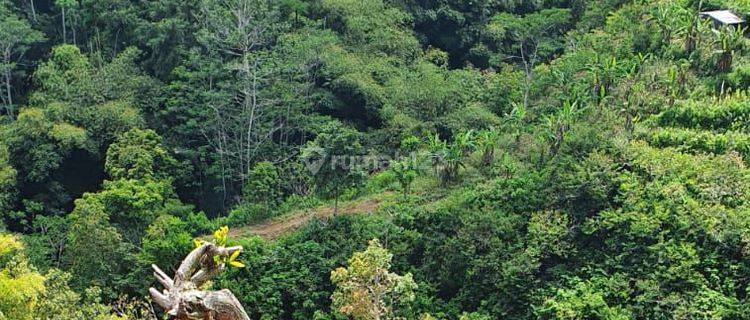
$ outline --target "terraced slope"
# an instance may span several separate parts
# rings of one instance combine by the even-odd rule
[[[737,94],[723,99],[699,102],[694,101],[680,102],[658,114],[652,116],[636,129],[635,138],[646,141],[652,147],[663,148],[673,148],[684,153],[695,154],[713,154],[720,155],[736,152],[750,165],[750,99],[744,94]]]

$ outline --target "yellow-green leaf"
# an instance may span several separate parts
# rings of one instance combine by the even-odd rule
[[[229,264],[232,266],[239,268],[243,268],[246,266],[242,263],[237,261],[229,261]]]
[[[238,256],[239,256],[240,252],[240,250],[236,250],[238,251],[233,252],[229,259],[230,263],[232,261],[235,261]]]

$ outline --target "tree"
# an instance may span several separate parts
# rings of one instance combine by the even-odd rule
[[[429,156],[433,167],[440,180],[441,184],[445,185],[455,180],[458,176],[459,170],[466,166],[465,159],[476,149],[476,142],[474,136],[474,132],[470,130],[456,135],[451,143],[446,143],[445,141],[441,141],[438,135],[431,136],[428,142]]]
[[[606,279],[602,277],[597,277],[586,282],[577,278],[572,279],[572,288],[564,288],[560,289],[556,292],[555,296],[547,300],[541,308],[536,313],[543,318],[550,318],[566,320],[588,319],[593,318],[602,319],[619,320],[632,319],[633,315],[626,310],[618,306],[613,306],[606,300],[609,300],[607,296],[610,292],[606,286],[612,286],[611,282],[621,280],[616,277],[610,279]]]
[[[112,133],[122,128],[113,120],[140,116],[137,110],[153,110],[155,102],[153,97],[158,94],[153,90],[159,86],[153,79],[143,73],[137,62],[140,58],[141,52],[134,48],[127,48],[109,60],[102,61],[96,56],[88,57],[76,45],[65,44],[53,47],[48,60],[41,63],[35,72],[33,78],[38,89],[31,94],[30,105],[46,108],[56,103],[65,105],[71,112],[64,113],[72,123],[89,121],[89,127],[110,133],[100,135],[111,140],[115,139]],[[108,120],[114,122],[107,124],[111,128],[100,128],[94,125]],[[111,110],[114,106],[129,107],[136,110]],[[127,128],[119,133],[131,129]]]
[[[399,183],[401,187],[403,194],[405,198],[409,195],[410,191],[410,186],[418,174],[418,166],[414,158],[408,157],[410,158],[403,159],[399,161],[391,161],[389,168],[394,175],[396,179]]]
[[[26,255],[29,251],[23,244],[18,237],[8,234],[0,234],[0,319],[27,320],[54,320],[58,319],[75,320],[122,320],[123,318],[113,314],[113,309],[100,303],[100,299],[92,297],[99,292],[95,289],[87,289],[87,299],[82,299],[80,295],[69,287],[70,275],[57,269],[51,269],[42,274],[31,265],[27,259]]]
[[[163,145],[162,138],[152,130],[143,130],[135,128],[122,134],[114,143],[109,146],[106,155],[105,170],[111,179],[144,179],[148,178],[160,180],[171,179],[176,171],[177,166],[177,162],[170,153]]]
[[[370,320],[393,319],[398,311],[393,309],[401,304],[413,301],[415,297],[414,292],[417,288],[410,272],[403,276],[390,272],[393,255],[389,253],[387,249],[383,248],[376,238],[369,242],[366,250],[362,252],[357,252],[349,259],[347,268],[340,267],[331,272],[331,280],[337,288],[331,297],[333,309],[345,315],[350,316],[357,320]]]
[[[17,15],[13,12],[9,1],[5,0],[0,0],[0,53],[1,57],[0,64],[0,71],[3,77],[4,94],[0,100],[3,104],[7,116],[14,117],[14,107],[12,75],[17,63],[16,59],[24,54],[28,50],[30,45],[45,40],[42,32],[32,29],[28,22]]]
[[[97,286],[104,289],[106,297],[113,298],[117,296],[117,292],[120,288],[116,286],[116,280],[125,273],[130,257],[127,246],[123,241],[121,234],[109,222],[109,217],[104,204],[93,196],[88,196],[76,201],[74,210],[69,216],[69,224],[70,228],[67,235],[67,242],[65,250],[65,263],[66,269],[74,272],[73,285],[77,290],[92,286]]]
[[[160,265],[166,267],[170,270],[176,269],[185,252],[189,252],[193,247],[193,240],[187,223],[179,218],[171,215],[162,215],[155,220],[148,228],[142,242],[142,248],[138,255],[139,262],[147,271],[151,264]],[[137,276],[144,276],[144,274],[137,273]]]
[[[561,50],[563,46],[562,35],[571,19],[571,9],[554,8],[552,9],[545,9],[522,16],[515,15],[510,13],[500,13],[493,17],[490,23],[491,27],[503,31],[503,44],[507,57],[520,63],[525,73],[523,103],[524,107],[528,109],[532,82],[534,75],[534,70],[538,62],[544,59],[548,59]]]
[[[313,141],[309,142],[302,152],[302,159],[308,165],[308,169],[312,171],[318,191],[324,195],[332,196],[334,200],[334,214],[338,214],[338,201],[341,194],[345,189],[358,185],[362,180],[363,174],[360,170],[357,157],[361,155],[362,149],[358,132],[343,125],[336,121],[331,121],[324,126]]]
[[[446,185],[450,182],[455,181],[461,168],[465,167],[465,159],[466,155],[462,149],[463,149],[460,145],[454,142],[447,146],[443,154],[444,156],[440,165],[440,180],[442,185]]]
[[[730,26],[719,29],[711,29],[715,36],[715,40],[718,45],[717,52],[719,55],[716,66],[716,71],[722,73],[731,70],[734,53],[744,44],[745,40],[744,35],[746,28],[744,27],[737,27]]]
[[[526,119],[527,115],[527,109],[521,105],[515,105],[512,109],[506,116],[504,119],[504,129],[510,132],[514,138],[517,147],[521,147],[518,145],[520,137],[523,132]]]
[[[334,29],[340,33],[344,39],[354,47],[367,52],[381,52],[386,54],[400,57],[408,61],[416,57],[420,49],[419,42],[408,27],[412,24],[409,14],[383,0],[323,0],[320,5]]]
[[[104,162],[106,150],[122,133],[145,124],[139,110],[148,110],[148,100],[143,96],[152,82],[138,71],[134,61],[138,51],[126,50],[110,61],[94,65],[76,46],[62,45],[53,48],[48,60],[40,64],[33,76],[39,88],[31,94],[29,103],[34,106],[21,109],[16,120],[2,128],[3,144],[8,146],[10,163],[18,171],[18,192],[45,205],[45,214],[59,213],[72,205],[72,200],[87,191],[96,190],[104,178]],[[70,169],[70,165],[88,168],[86,174],[77,174]]]
[[[576,118],[582,111],[577,102],[570,103],[566,101],[555,115],[545,117],[546,134],[546,138],[550,143],[550,152],[553,156],[557,154],[565,141],[565,137]]]
[[[485,167],[489,167],[492,163],[494,161],[496,149],[501,137],[500,132],[493,129],[478,132],[477,143],[478,147],[482,153],[482,165]]]
[[[55,5],[60,7],[61,11],[63,43],[67,43],[67,26],[68,24],[66,20],[66,12],[69,14],[74,8],[78,6],[78,0],[55,0]],[[74,27],[73,32],[73,43],[76,43],[76,32]]]
[[[75,150],[85,150],[89,147],[87,134],[84,130],[63,121],[57,122],[52,118],[50,114],[39,108],[26,108],[21,110],[16,121],[5,127],[2,133],[8,151],[7,155],[9,163],[16,172],[18,192],[22,194],[26,193],[30,186],[36,184],[40,187],[34,190],[35,194],[44,196],[37,197],[37,201],[43,204],[46,212],[56,212],[69,200],[67,191],[60,182],[59,175],[55,175],[65,159]],[[6,174],[12,173],[5,170]]]
[[[221,72],[225,74],[214,88],[210,88],[207,105],[211,112],[202,130],[219,157],[221,177],[239,185],[240,188],[246,184],[248,174],[266,146],[281,128],[276,124],[273,110],[277,105],[276,100],[267,94],[272,79],[275,74],[273,57],[268,50],[282,26],[278,20],[279,10],[273,2],[258,0],[203,0],[201,4],[201,13],[200,20],[202,27],[198,34],[198,40],[210,54],[204,60],[215,61],[224,68]]]
[[[278,204],[282,199],[281,188],[282,181],[277,168],[272,162],[264,161],[256,164],[249,173],[248,181],[243,190],[246,200],[259,204],[263,204],[267,211],[273,210],[272,206]]]
[[[0,318],[6,319],[30,320],[35,319],[34,315],[41,298],[41,295],[45,292],[44,277],[33,269],[28,263],[23,252],[24,247],[20,240],[11,235],[5,234],[0,234]]]
[[[445,152],[447,148],[447,144],[445,141],[441,140],[438,134],[434,134],[429,136],[427,142],[427,156],[433,169],[436,176],[440,174],[439,171],[440,166],[445,156]]]
[[[250,320],[243,307],[231,291],[225,289],[218,291],[204,291],[200,289],[203,285],[221,272],[228,265],[242,268],[243,264],[236,260],[243,248],[241,246],[227,247],[228,227],[223,227],[214,233],[214,242],[208,242],[196,241],[196,248],[185,257],[176,272],[174,278],[170,277],[157,266],[152,265],[156,279],[165,287],[162,292],[150,287],[149,292],[155,303],[165,309],[170,319],[181,320],[199,319]]]
[[[17,172],[9,163],[9,156],[7,147],[0,142],[0,216],[5,212],[9,211],[16,200],[16,180]]]
[[[194,214],[192,206],[184,205],[175,194],[169,178],[159,180],[146,176],[141,179],[119,179],[105,182],[101,191],[94,193],[87,193],[81,198],[75,201],[75,208],[69,216],[69,229],[64,254],[65,266],[71,270],[75,270],[73,283],[77,289],[97,284],[108,298],[115,298],[117,293],[132,293],[144,289],[143,267],[136,262],[158,261],[168,258],[166,253],[184,245],[185,238],[203,230],[203,226],[195,226],[196,222],[203,223],[207,220],[202,213]],[[129,172],[113,164],[108,167],[117,172]],[[163,254],[163,257],[154,257],[155,253]],[[172,227],[172,230],[165,230],[165,225]]]
[[[684,48],[686,53],[690,55],[697,49],[699,33],[701,32],[701,25],[703,22],[699,13],[703,10],[703,0],[699,0],[698,2],[692,0],[690,5],[686,8],[678,8],[679,12],[681,13],[679,18],[682,25],[678,31],[685,36],[685,43]]]

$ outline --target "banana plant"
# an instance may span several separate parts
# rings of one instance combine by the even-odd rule
[[[658,27],[660,31],[661,37],[661,42],[666,45],[667,45],[671,42],[676,18],[675,17],[675,6],[672,1],[664,1],[656,7],[652,15],[652,19]]]
[[[505,118],[505,125],[507,128],[506,130],[510,131],[514,137],[516,144],[518,144],[520,137],[527,114],[525,107],[520,104],[516,104],[513,108],[510,113],[507,114]]]
[[[490,129],[479,132],[477,136],[477,144],[478,148],[482,151],[482,166],[487,167],[491,166],[495,156],[495,151],[498,143],[499,143],[501,135],[498,131],[493,129]]]
[[[719,55],[716,67],[716,71],[721,73],[729,71],[731,68],[734,52],[739,49],[744,42],[744,33],[746,29],[745,27],[740,27],[736,28],[731,26],[720,29],[711,29],[715,36],[715,43],[718,47],[714,52]]]
[[[444,185],[456,179],[458,175],[459,170],[465,167],[465,154],[460,144],[453,143],[445,150],[442,169],[441,174],[441,181]]]
[[[442,163],[445,156],[445,151],[447,147],[446,142],[441,140],[438,134],[435,134],[428,137],[427,144],[427,156],[434,171],[437,176],[439,173],[439,168]]]
[[[578,105],[577,101],[574,102],[566,101],[558,112],[558,113],[552,116],[548,116],[543,119],[547,128],[547,139],[550,143],[550,153],[553,155],[557,154],[564,141],[566,135],[575,119],[580,113],[582,110]]]
[[[468,156],[470,154],[475,150],[477,146],[476,144],[475,133],[473,130],[471,130],[458,134],[454,139],[453,144],[457,146],[461,151],[464,156]]]

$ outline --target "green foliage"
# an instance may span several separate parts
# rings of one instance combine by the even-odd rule
[[[600,276],[588,281],[584,281],[577,278],[571,279],[572,284],[571,288],[562,289],[558,290],[553,298],[545,302],[545,305],[537,311],[539,316],[543,318],[564,319],[598,319],[619,320],[630,319],[633,317],[627,311],[617,307],[612,307],[607,304],[607,298],[612,299],[617,297],[607,297],[607,294],[615,290],[621,290],[623,279],[616,277],[609,278]]]
[[[2,234],[0,238],[0,294],[0,319],[16,320],[33,319],[61,319],[82,320],[86,319],[103,320],[125,320],[120,317],[112,314],[112,308],[102,305],[98,299],[83,299],[68,286],[70,275],[53,268],[43,275],[36,271],[34,267],[28,264],[25,255],[26,251],[22,243],[14,235]],[[86,292],[98,291],[93,288]]]
[[[139,54],[138,50],[133,48],[126,50],[118,55],[109,63],[97,66],[92,64],[91,59],[84,55],[78,47],[71,45],[61,45],[53,48],[49,60],[40,65],[34,74],[34,79],[41,89],[33,94],[31,101],[33,105],[42,106],[55,102],[70,104],[78,112],[69,116],[73,117],[72,121],[89,121],[96,124],[95,114],[97,110],[90,108],[92,105],[115,101],[142,106],[151,99],[141,96],[149,91],[148,86],[154,83],[140,72],[135,62]],[[109,118],[118,117],[122,119],[133,115],[121,114],[112,114]],[[98,130],[112,130],[116,128],[98,128]],[[107,114],[100,111],[100,115]]]
[[[23,254],[23,246],[17,238],[11,235],[5,234],[0,234],[0,318],[9,319],[29,320],[34,319],[34,313],[45,290],[44,281],[44,277],[29,266]]]
[[[29,22],[14,11],[10,1],[4,0],[0,2],[0,51],[2,51],[0,58],[0,73],[3,77],[1,82],[3,86],[0,97],[0,101],[3,105],[4,113],[12,118],[15,114],[15,105],[17,97],[14,97],[15,93],[12,89],[13,84],[12,77],[17,70],[19,59],[29,50],[31,45],[45,40],[43,33],[32,28]]]
[[[340,267],[331,272],[331,280],[337,288],[331,298],[333,302],[332,308],[343,314],[362,320],[393,319],[394,306],[414,300],[414,291],[417,287],[410,273],[403,276],[390,272],[392,254],[382,247],[378,240],[374,239],[370,241],[365,251],[356,253],[349,259],[347,268]]]
[[[745,134],[736,132],[714,133],[708,131],[680,128],[658,128],[645,132],[640,132],[638,136],[654,146],[663,148],[670,147],[674,147],[687,152],[698,153],[702,152],[706,153],[723,154],[734,151],[742,155],[744,159],[750,159],[750,144],[749,137]]]
[[[23,108],[15,121],[4,128],[2,134],[9,151],[9,160],[20,176],[19,192],[44,204],[47,213],[58,213],[71,205],[72,198],[97,187],[101,182],[101,162],[108,145],[119,135],[144,123],[140,113],[131,103],[138,100],[136,96],[149,82],[134,68],[135,52],[128,49],[112,61],[99,67],[93,67],[88,58],[75,46],[63,45],[54,48],[48,61],[39,66],[34,77],[40,88],[30,99],[31,104],[38,107]],[[69,173],[76,165],[92,167],[86,175],[76,175]]]
[[[37,182],[44,181],[55,170],[59,167],[63,158],[76,148],[86,148],[86,135],[80,129],[64,123],[56,124],[43,109],[29,108],[21,111],[18,118],[6,132],[8,148],[10,152],[9,157],[18,167],[24,175],[24,180],[30,182]]]
[[[401,140],[400,147],[401,151],[406,154],[409,154],[417,151],[420,146],[422,142],[418,137],[412,135],[405,138]]]
[[[476,143],[473,131],[467,131],[457,135],[451,143],[442,142],[438,135],[430,136],[428,142],[428,157],[437,175],[439,176],[441,183],[446,184],[456,180],[460,169],[466,166],[466,158],[476,149]]]
[[[169,268],[176,269],[179,263],[187,252],[193,248],[192,233],[187,223],[176,217],[169,215],[162,215],[155,220],[148,228],[142,242],[142,248],[138,255],[139,264],[145,266],[149,266],[153,264]],[[148,280],[149,273],[145,272],[141,276]]]
[[[282,182],[278,170],[274,164],[266,161],[257,163],[249,172],[247,182],[243,189],[243,192],[246,200],[258,204],[263,204],[267,211],[275,210],[275,206],[281,201],[281,188]]]
[[[732,71],[727,75],[728,80],[732,88],[736,90],[747,90],[750,86],[750,64],[743,63],[734,66]]]
[[[735,27],[730,27],[718,29],[712,29],[715,35],[716,49],[715,53],[719,55],[717,59],[716,72],[726,72],[731,70],[734,53],[742,48],[740,47],[745,43],[744,34],[747,28],[739,27]]]
[[[508,13],[501,13],[493,16],[487,28],[492,31],[489,35],[496,41],[507,44],[506,54],[517,56],[524,60],[547,59],[562,49],[562,39],[561,35],[565,30],[571,19],[571,13],[569,9],[559,8],[551,8],[520,16]]]
[[[716,27],[697,12],[716,9],[750,10],[744,1],[623,0],[563,1],[486,0],[482,1],[284,0],[0,1],[0,212],[6,229],[20,234],[0,243],[0,319],[154,319],[147,303],[138,301],[152,280],[150,263],[174,268],[192,244],[224,224],[252,224],[234,232],[219,228],[211,242],[245,246],[241,263],[235,255],[216,262],[248,268],[228,268],[212,286],[231,289],[254,319],[661,319],[745,319],[750,312],[748,295],[749,263],[748,172],[747,42],[741,28]],[[365,167],[368,156],[398,158],[407,154],[414,157],[391,162],[389,169]],[[267,239],[247,236],[254,230],[279,227],[290,232]],[[339,199],[362,196],[337,215]],[[257,222],[285,213],[291,215],[266,224]],[[423,161],[432,165],[432,175],[419,169]],[[373,237],[383,242],[362,248]]]
[[[700,129],[709,129],[721,131],[741,129],[742,125],[750,115],[750,107],[744,102],[746,98],[744,93],[740,92],[724,99],[716,101],[696,101],[694,100],[682,101],[672,107],[666,109],[656,118],[659,125],[664,126],[670,126]]]
[[[358,132],[339,123],[333,121],[326,124],[321,130],[315,140],[309,143],[303,151],[302,157],[308,169],[312,171],[315,183],[320,193],[331,196],[338,202],[339,197],[345,189],[358,185],[362,180],[363,176],[356,157],[361,156],[362,147],[359,141],[360,137]]]
[[[112,288],[118,276],[122,275],[127,262],[127,249],[120,233],[109,223],[105,205],[92,196],[76,200],[76,207],[69,217],[70,223],[70,228],[66,245],[66,255],[65,264],[69,270],[75,270],[76,277],[71,281],[75,288],[83,288],[94,285],[104,288]],[[113,296],[116,292],[105,292],[108,296]]]
[[[482,165],[486,167],[490,166],[493,162],[495,157],[495,152],[498,145],[500,141],[501,136],[499,132],[495,130],[492,129],[479,132],[477,136],[477,147],[482,153]]]
[[[152,130],[131,129],[120,136],[114,143],[109,146],[106,156],[105,170],[111,179],[167,179],[174,176],[177,164],[177,162],[172,156],[169,151],[165,149],[162,139]]]
[[[354,46],[369,51],[378,51],[408,59],[416,58],[419,47],[417,40],[411,33],[409,29],[411,22],[410,16],[406,12],[388,5],[383,0],[352,1],[354,0],[323,0],[321,4],[322,9],[330,18],[334,27]]]
[[[389,168],[400,185],[404,195],[404,197],[408,196],[410,192],[410,186],[419,173],[418,170],[418,165],[417,160],[411,157],[400,161],[391,161]]]
[[[550,153],[555,156],[565,141],[565,137],[576,118],[582,111],[579,107],[577,102],[571,103],[566,101],[558,111],[556,115],[545,117],[544,122],[546,129],[545,139],[550,143]]]
[[[1,144],[0,145],[0,213],[6,212],[11,209],[16,197],[16,179],[17,172],[9,163],[9,156],[7,147]]]

